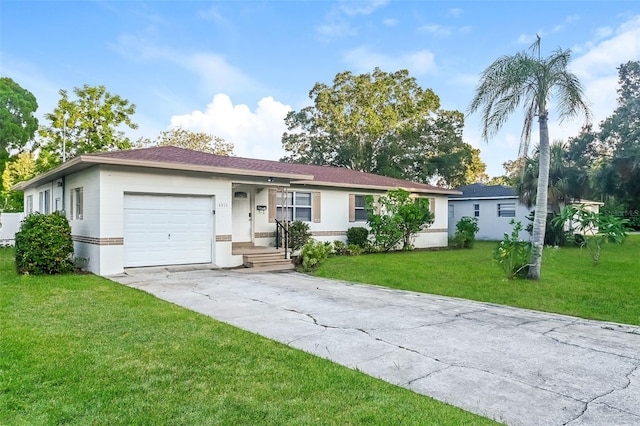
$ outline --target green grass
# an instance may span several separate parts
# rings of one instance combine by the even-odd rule
[[[505,279],[501,269],[492,259],[492,253],[498,242],[476,242],[473,249],[455,250],[402,252],[348,257],[332,257],[316,271],[315,275],[425,293],[450,296],[563,314],[592,319],[640,325],[640,235],[630,235],[622,245],[607,244],[604,248],[598,265],[594,266],[587,250],[575,247],[545,248],[542,266],[541,279],[537,281]]]
[[[248,333],[148,295],[93,275],[19,276],[15,275],[11,249],[0,249],[0,425],[114,425],[305,424],[368,424],[472,425],[495,424],[488,420],[264,338]]]

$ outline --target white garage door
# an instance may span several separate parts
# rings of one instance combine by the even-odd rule
[[[213,222],[212,197],[193,197],[189,196],[125,194],[124,203],[124,267],[201,263],[212,263]]]

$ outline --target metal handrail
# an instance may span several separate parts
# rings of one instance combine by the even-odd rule
[[[288,252],[288,248],[289,232],[286,225],[286,221],[282,222],[275,218],[276,226],[276,235],[275,239],[276,239],[275,243],[276,249],[280,249],[282,240],[282,235],[284,235],[284,241],[285,259],[289,259]]]

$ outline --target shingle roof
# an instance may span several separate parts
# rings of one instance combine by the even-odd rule
[[[337,167],[321,166],[237,157],[217,155],[169,146],[164,146],[122,151],[88,154],[81,156],[87,159],[96,159],[107,158],[115,160],[134,161],[149,163],[171,163],[181,165],[189,165],[213,167],[224,169],[243,170],[263,173],[267,176],[272,173],[299,175],[306,175],[312,177],[312,180],[301,180],[299,176],[291,182],[320,185],[325,184],[371,187],[402,188],[423,192],[431,192],[449,194],[456,194],[457,191],[422,183],[413,182]]]
[[[477,183],[457,188],[463,194],[459,195],[449,195],[450,199],[489,198],[494,198],[517,197],[515,190],[511,187],[503,185],[493,185],[489,186],[483,184]]]

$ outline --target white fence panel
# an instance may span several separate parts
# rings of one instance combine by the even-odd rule
[[[13,246],[15,242],[15,235],[20,229],[21,222],[24,218],[24,213],[0,213],[0,247]]]

